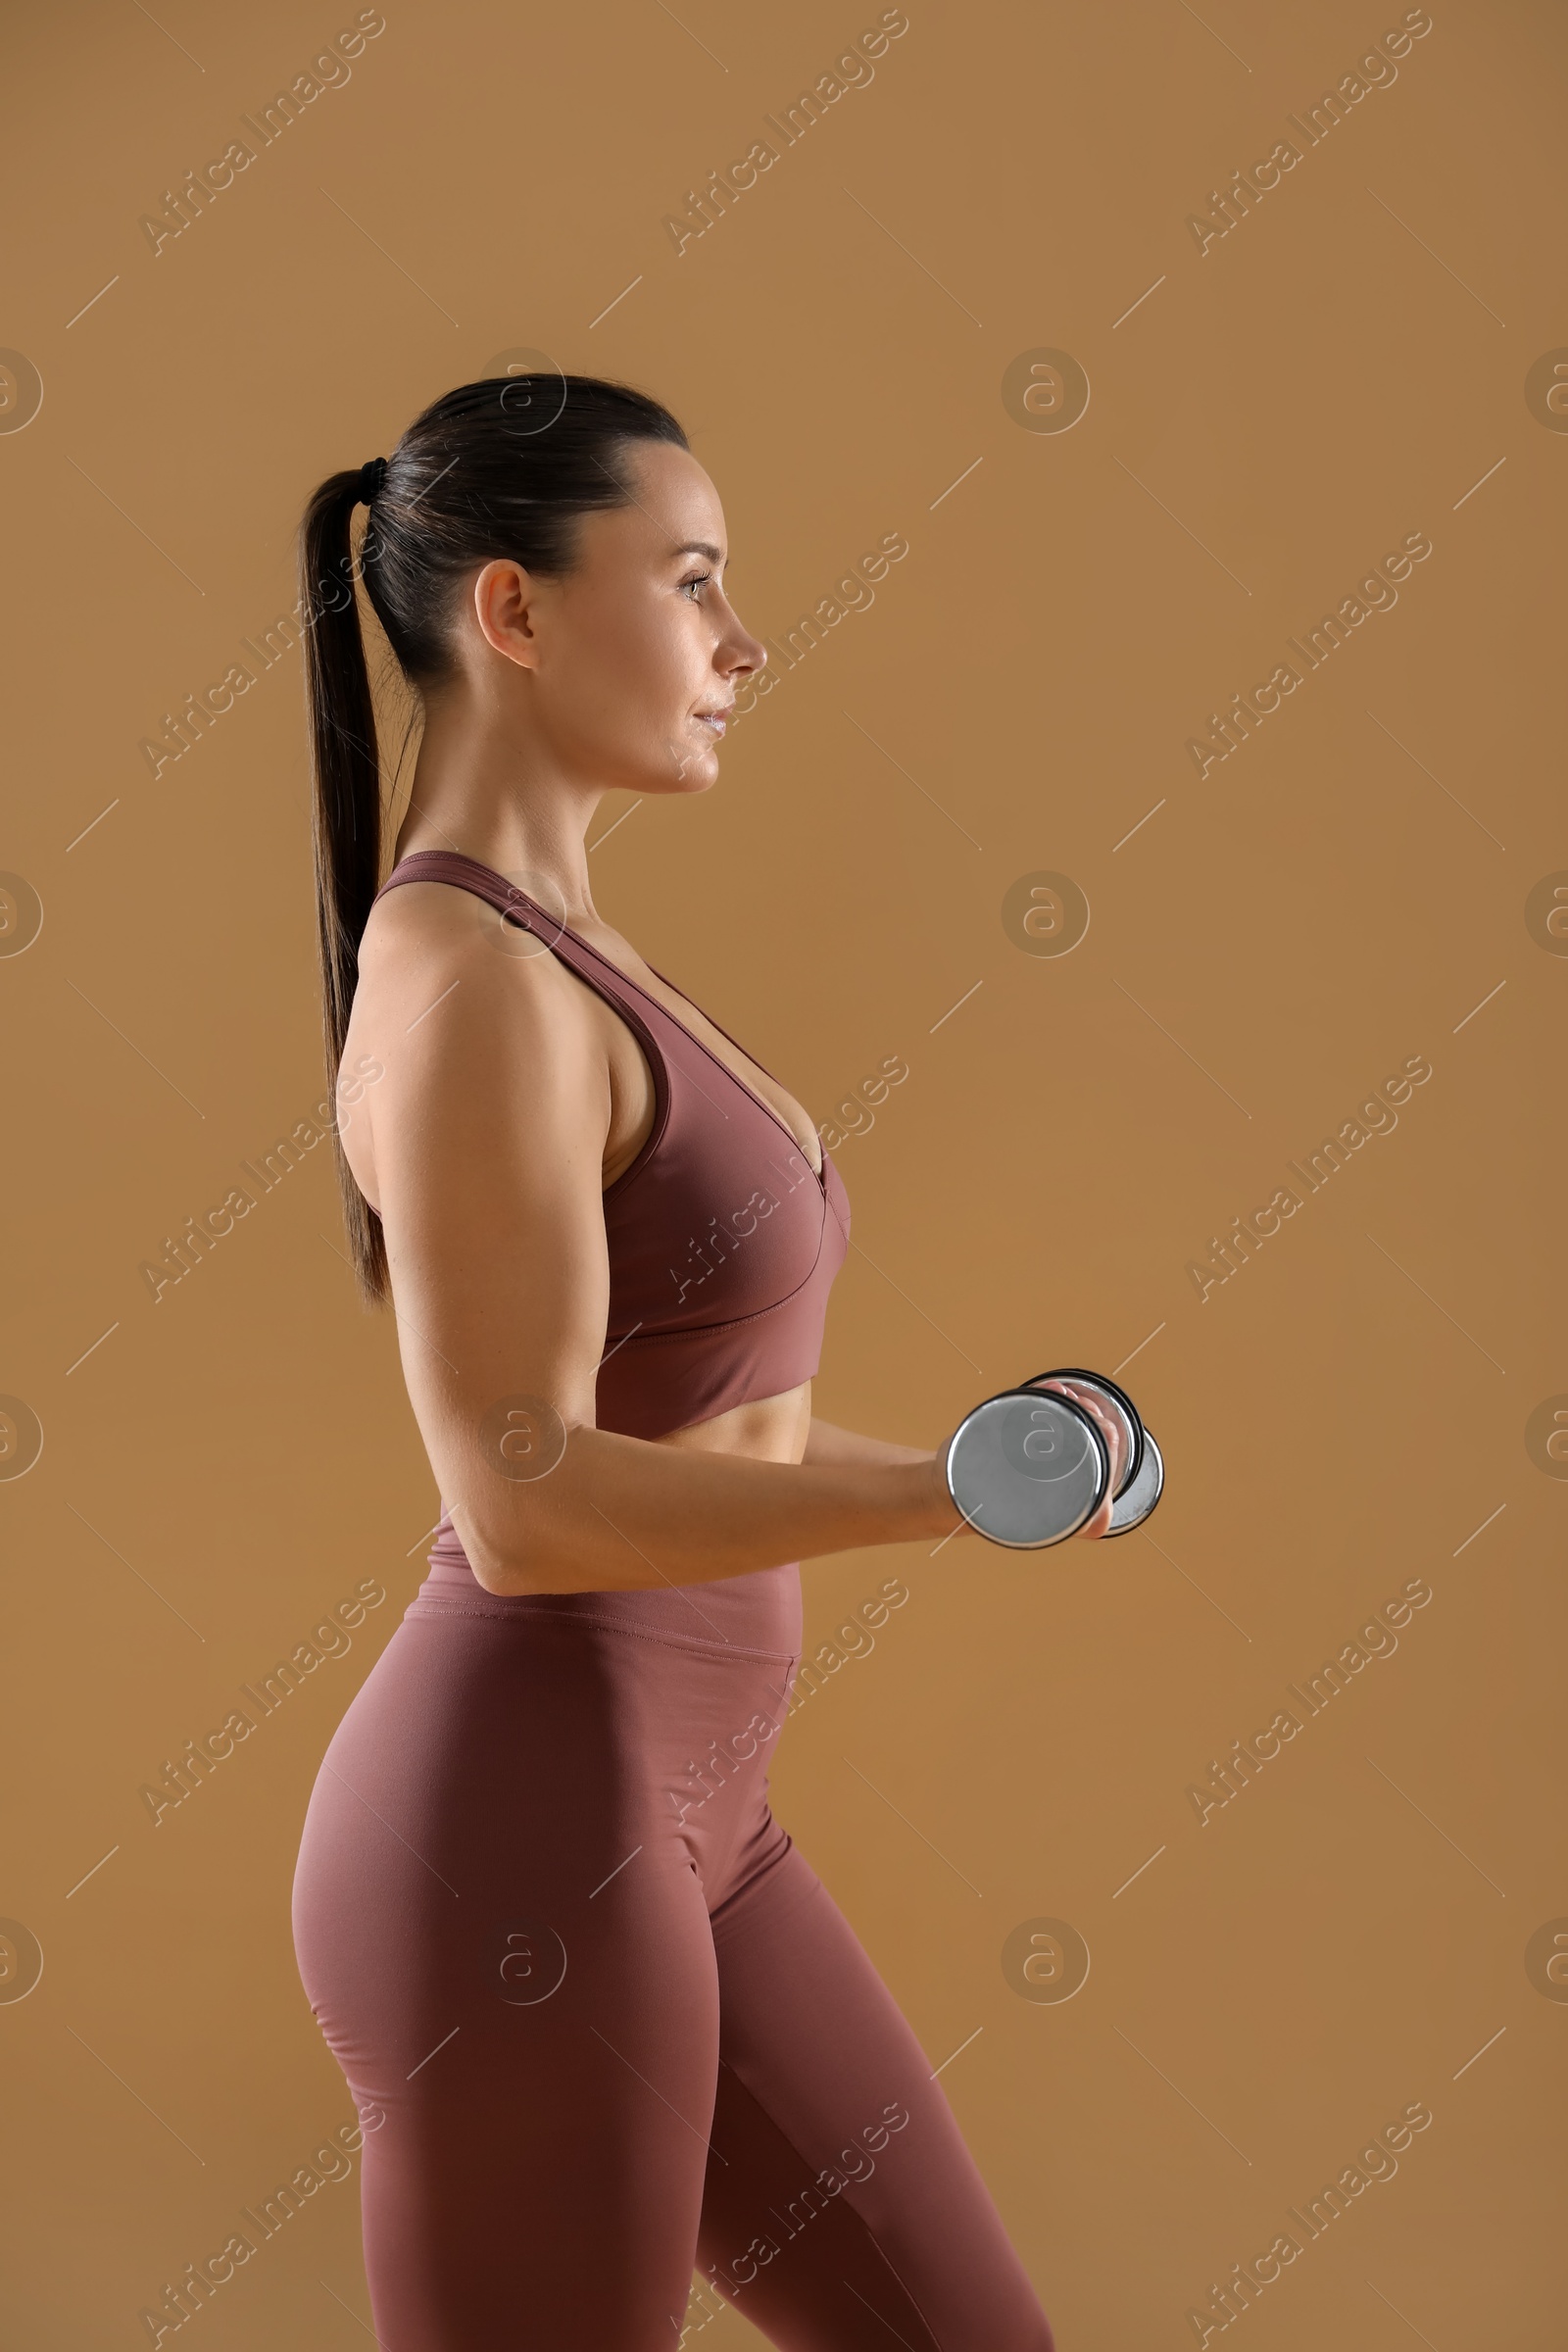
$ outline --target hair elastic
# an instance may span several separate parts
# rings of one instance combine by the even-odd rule
[[[356,494],[356,503],[370,504],[381,489],[388,469],[388,461],[382,457],[376,457],[361,467]]]

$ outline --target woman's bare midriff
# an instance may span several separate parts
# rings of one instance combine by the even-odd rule
[[[810,1421],[811,1383],[808,1382],[793,1390],[771,1397],[748,1400],[707,1420],[666,1434],[654,1443],[774,1461],[799,1463],[803,1457]]]

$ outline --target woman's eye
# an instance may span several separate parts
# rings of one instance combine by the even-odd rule
[[[682,590],[693,587],[699,587],[707,582],[712,575],[706,573],[698,575],[694,575],[681,583]]]

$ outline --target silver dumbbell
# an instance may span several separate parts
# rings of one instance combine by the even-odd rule
[[[1075,1398],[1041,1385],[1058,1379],[1083,1384],[1121,1427],[1124,1458],[1107,1534],[1125,1534],[1148,1518],[1163,1491],[1163,1465],[1159,1450],[1127,1395],[1102,1376],[1076,1369],[1048,1371],[974,1407],[955,1433],[945,1449],[944,1466],[950,1498],[977,1533],[1011,1548],[1039,1548],[1067,1539],[1089,1522],[1102,1503],[1110,1483],[1110,1454],[1095,1418]]]

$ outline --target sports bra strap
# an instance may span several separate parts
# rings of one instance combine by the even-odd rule
[[[459,853],[424,851],[409,854],[392,870],[375,894],[376,899],[400,884],[426,881],[442,882],[466,889],[483,898],[500,912],[526,908],[540,914],[548,911],[494,870]]]

